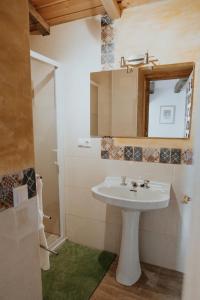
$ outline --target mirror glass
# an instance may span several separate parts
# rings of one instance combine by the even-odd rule
[[[90,132],[91,136],[134,137],[164,138],[188,138],[190,133],[192,103],[193,67],[190,63],[186,64],[159,66],[152,70],[148,68],[134,69],[129,73],[124,69],[91,73],[90,80]]]

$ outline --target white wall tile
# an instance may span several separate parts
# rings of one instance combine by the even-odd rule
[[[141,177],[143,179],[158,180],[166,182],[170,182],[172,181],[174,166],[172,165],[166,165],[155,163],[145,163],[141,162],[125,161],[110,160],[106,160],[107,163],[105,164],[107,177],[108,176],[120,176],[124,175],[133,178],[137,179]]]
[[[164,209],[157,210],[145,212],[141,214],[141,218],[140,225],[141,230],[145,230],[157,233],[170,234],[168,235],[174,236],[174,240],[178,237],[180,233],[181,219],[179,208],[176,202],[176,199],[172,196],[168,207]]]
[[[105,162],[104,160],[85,157],[86,158],[80,157],[73,157],[69,156],[66,160],[66,164],[65,169],[66,170],[65,185],[68,186],[90,188],[96,184],[104,180],[106,174],[105,169]]]
[[[114,224],[121,224],[121,209],[113,206],[107,205],[99,200],[95,199],[92,195],[91,189],[87,188],[81,188],[67,187],[66,190],[66,197],[68,197],[68,204],[66,210],[66,214],[68,214],[80,217],[86,218],[90,218],[96,220]]]
[[[90,218],[96,220],[105,222],[106,220],[106,204],[100,201],[93,198],[91,191],[89,188],[80,188],[68,187],[67,190],[67,196],[69,200],[68,203],[68,207],[66,213],[77,216],[85,218]]]
[[[67,223],[66,225],[68,229],[68,238],[73,241],[90,247],[110,251],[115,253],[119,253],[119,249],[121,233],[121,226],[114,224],[107,224],[104,222],[98,221],[93,219],[83,218],[71,215],[67,215],[66,221]]]
[[[176,269],[177,271],[177,264],[178,240],[173,238],[173,236],[160,233],[151,232],[143,230],[141,231],[140,232],[140,258],[143,262],[147,262],[156,265],[171,269]]]

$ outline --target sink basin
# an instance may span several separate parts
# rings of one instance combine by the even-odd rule
[[[121,177],[106,177],[105,181],[92,188],[92,193],[95,198],[107,204],[120,207],[122,210],[122,235],[119,259],[116,276],[116,280],[120,283],[129,286],[135,283],[139,278],[141,274],[141,270],[139,258],[138,236],[140,212],[145,211],[165,208],[169,206],[170,196],[171,184],[167,183],[153,181],[149,183],[147,187],[143,187],[144,180],[134,180],[137,184],[137,187],[133,187],[131,183],[133,179],[127,178],[126,181],[126,185],[122,185],[122,181]]]
[[[147,210],[163,208],[167,207],[169,203],[170,188],[170,184],[166,183],[157,182],[153,182],[153,181],[149,183],[149,188],[143,188],[139,186],[144,182],[141,180],[133,180],[138,183],[138,188],[132,188],[131,182],[134,181],[128,177],[126,181],[126,185],[121,185],[121,177],[107,177],[104,182],[92,188],[92,192],[94,197],[108,204],[121,207],[121,208],[125,208],[142,211]]]

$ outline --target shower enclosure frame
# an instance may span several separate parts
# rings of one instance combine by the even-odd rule
[[[56,114],[57,136],[57,158],[59,170],[58,176],[59,192],[59,212],[60,218],[59,222],[60,226],[60,235],[58,239],[49,247],[53,250],[60,244],[64,242],[66,238],[65,233],[65,216],[64,193],[64,139],[64,133],[63,126],[64,114],[63,116],[64,108],[64,103],[60,92],[60,79],[59,81],[60,73],[60,69],[61,65],[57,61],[53,60],[48,57],[41,54],[37,52],[30,50],[30,57],[40,62],[45,63],[54,67],[54,80],[55,92]]]

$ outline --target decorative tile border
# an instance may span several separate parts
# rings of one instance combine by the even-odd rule
[[[30,168],[13,174],[9,174],[2,176],[0,176],[0,211],[14,206],[13,199],[13,188],[23,185],[27,184],[28,188],[28,198],[33,198],[36,194],[36,181],[35,170],[32,168]]]
[[[105,15],[101,17],[101,61],[102,67],[104,70],[108,70],[113,68],[114,64],[114,29],[112,20],[106,15]]]
[[[145,162],[157,163],[172,164],[182,164],[191,165],[192,163],[193,154],[192,149],[167,148],[143,147],[136,146],[136,147],[126,145],[124,146],[118,146],[114,144],[114,139],[110,137],[106,137],[101,139],[101,158],[103,159],[124,160],[128,161]]]

